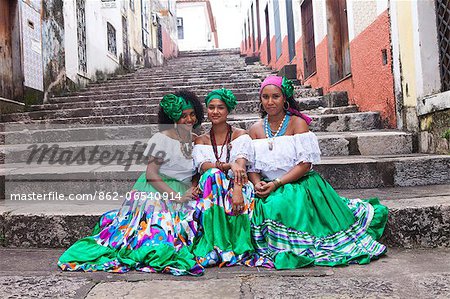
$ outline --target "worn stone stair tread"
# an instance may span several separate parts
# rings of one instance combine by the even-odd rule
[[[58,109],[65,111],[66,109],[87,108],[103,108],[110,107],[139,105],[158,106],[161,99],[158,97],[137,97],[139,98],[126,99],[128,98],[118,99],[103,100],[93,101],[88,101],[62,102],[50,103],[39,105],[34,105],[30,106],[31,111],[43,111],[47,110],[52,111]],[[238,106],[240,105],[244,105],[251,102],[255,103],[259,105],[256,101],[244,100],[237,98],[238,102]],[[352,105],[346,107],[356,107],[358,106],[353,105]],[[321,110],[319,109],[314,106],[313,109]],[[325,107],[321,109],[330,109]],[[299,102],[302,98],[298,98]],[[255,96],[257,95],[255,92]]]
[[[4,241],[8,247],[48,247],[57,248],[68,247],[80,238],[90,234],[91,229],[103,213],[120,207],[123,199],[113,201],[76,201],[40,202],[0,201],[0,226],[3,230]],[[361,194],[368,194],[372,197],[379,197],[382,203],[390,209],[388,222],[381,242],[389,247],[418,248],[416,247],[429,248],[450,245],[450,228],[448,220],[450,219],[450,189],[443,185],[434,186],[384,188],[352,190],[336,190],[340,195],[352,198],[362,198]]]
[[[60,123],[70,123],[74,124],[79,123],[86,123],[84,124],[92,123],[88,121],[90,120],[96,121],[103,120],[110,120],[106,123],[114,124],[113,120],[117,120],[121,118],[126,118],[133,119],[144,122],[148,117],[153,117],[156,121],[157,114],[151,113],[135,113],[137,114],[130,115],[126,114],[94,115],[75,117],[61,117],[54,119],[29,119],[34,123],[44,123],[49,122]],[[369,111],[367,112],[360,112],[337,114],[325,114],[321,115],[307,114],[312,118],[316,120],[322,118],[331,120],[340,118],[345,119],[353,117],[364,116],[379,116],[379,112],[373,112]],[[248,114],[237,115],[233,114],[228,118],[231,123],[238,120],[241,121],[253,121],[259,118],[258,114],[250,114],[252,115],[251,119],[246,118]],[[29,120],[19,120],[15,121],[4,122],[5,124],[10,123],[21,123],[25,124],[30,123]],[[24,114],[20,113],[7,116],[10,118],[16,116],[21,116]],[[313,121],[312,125],[315,125]]]
[[[75,154],[79,153],[82,150],[89,152],[96,148],[100,151],[107,151],[112,153],[119,150],[126,153],[136,146],[136,151],[142,153],[147,142],[155,130],[146,130],[134,131],[132,136],[128,128],[122,132],[116,130],[114,134],[102,134],[98,132],[76,135],[71,139],[67,132],[62,136],[53,135],[53,139],[48,139],[44,142],[38,140],[34,143],[12,143],[18,139],[22,142],[26,141],[18,136],[12,141],[10,137],[7,145],[0,145],[0,161],[3,160],[3,163],[15,163],[27,161],[30,157],[33,148],[45,149],[57,146],[56,152],[60,154],[64,151],[68,150]],[[332,133],[318,132],[319,145],[323,156],[373,155],[394,154],[409,154],[413,152],[412,139],[412,134],[399,131],[363,131],[361,132],[344,132]],[[54,150],[41,157],[46,161],[49,160]],[[34,162],[43,152],[39,151],[34,158]],[[50,136],[52,135],[50,132],[46,131]]]
[[[110,139],[81,140],[73,141],[57,142],[58,146],[62,148],[74,147],[102,145],[129,145],[136,141],[142,142],[146,143],[151,136],[149,133],[147,136],[142,136],[139,138],[117,138],[117,136],[109,136]],[[413,134],[411,133],[393,130],[377,130],[373,131],[365,131],[343,132],[317,132],[318,139],[344,138],[384,136],[388,137],[399,136],[409,136]],[[0,145],[0,152],[4,151],[8,151],[12,152],[19,149],[25,149],[32,145],[40,146],[45,144],[49,144],[51,141],[44,143],[32,143],[12,144]]]
[[[30,164],[24,163],[11,163],[3,164],[0,170],[0,175],[30,175],[29,179],[35,179],[30,176],[34,174],[37,175],[44,174],[48,175],[90,173],[108,173],[115,174],[119,177],[123,174],[130,173],[133,177],[133,173],[140,172],[145,170],[145,166],[132,164],[130,170],[126,171],[122,165],[118,164],[98,165],[70,165],[70,168],[66,165],[51,165],[47,163],[43,163],[39,165],[35,163]],[[346,156],[322,157],[317,166],[324,165],[337,165],[368,164],[384,162],[421,162],[436,159],[447,161],[447,167],[450,167],[450,157],[449,155],[426,154],[420,153],[413,153],[415,154],[397,155],[363,156]],[[450,168],[448,174],[450,177]]]

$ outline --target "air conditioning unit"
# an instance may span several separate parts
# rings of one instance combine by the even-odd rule
[[[157,25],[158,23],[158,18],[156,13],[152,13],[151,16],[152,23],[153,25]]]
[[[181,18],[177,18],[177,27],[183,27],[183,18],[179,17]]]

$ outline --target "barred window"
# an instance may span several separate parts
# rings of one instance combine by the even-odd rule
[[[77,0],[76,3],[77,27],[78,52],[78,69],[80,72],[87,73],[87,54],[86,31],[86,17],[85,4],[86,0]]]
[[[179,17],[178,16],[177,21],[178,38],[179,39],[181,40],[184,39],[184,31],[183,22],[183,18]]]
[[[107,25],[107,37],[108,47],[108,51],[115,56],[117,56],[117,52],[116,35],[116,31],[114,27],[108,22]]]

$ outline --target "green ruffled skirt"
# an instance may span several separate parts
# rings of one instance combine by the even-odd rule
[[[230,266],[244,263],[254,254],[250,231],[250,220],[254,202],[254,192],[253,185],[249,183],[243,186],[244,208],[242,214],[234,215],[232,211],[232,197],[234,185],[233,180],[227,178],[223,172],[216,168],[212,168],[205,172],[201,177],[199,183],[202,195],[198,200],[195,214],[195,218],[198,223],[198,233],[192,245],[192,251],[201,265],[206,267],[215,265],[224,266]],[[263,265],[256,258],[253,265]]]
[[[349,199],[339,196],[333,188],[317,172],[311,171],[294,183],[287,184],[279,188],[268,197],[256,199],[251,224],[251,232],[254,245],[258,254],[271,260],[277,269],[289,269],[298,268],[310,265],[331,266],[346,265],[351,263],[366,264],[386,252],[386,247],[377,241],[381,236],[387,221],[388,209],[379,203],[378,199],[374,198],[366,200],[354,199]]]

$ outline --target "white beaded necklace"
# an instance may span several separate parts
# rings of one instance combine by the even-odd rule
[[[270,129],[271,133],[273,132],[270,127],[270,125],[268,119],[268,114],[265,118],[264,123],[264,127],[266,138],[268,139],[269,149],[271,151],[273,150],[274,144],[274,138],[277,137],[281,130],[286,119],[287,115],[286,113],[285,115],[278,128],[278,129],[274,135],[272,136],[269,135],[269,131]]]

